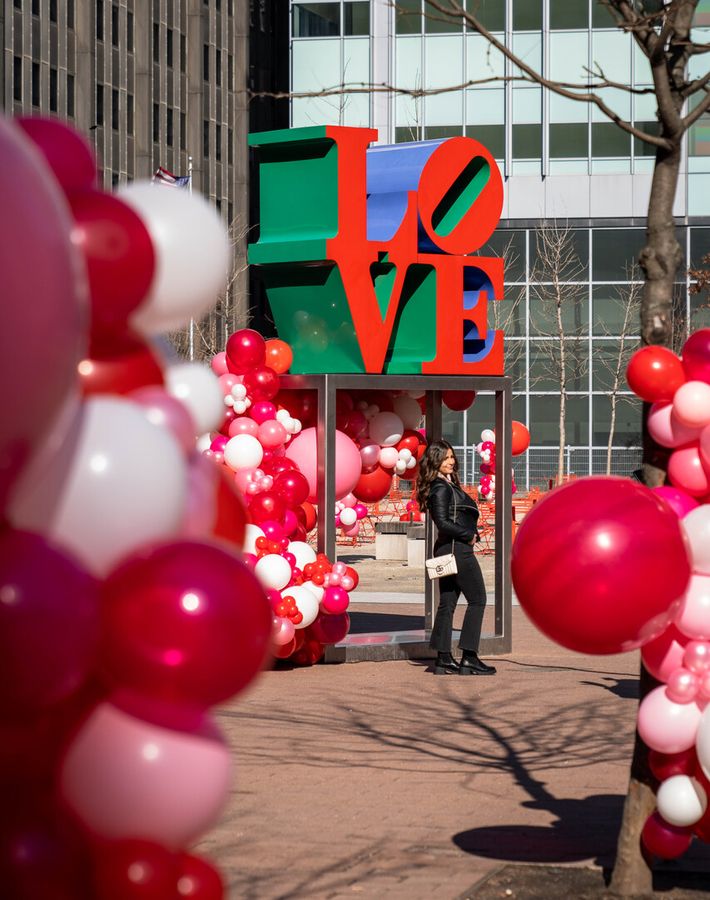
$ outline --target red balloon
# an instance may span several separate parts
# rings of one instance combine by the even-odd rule
[[[229,336],[226,345],[226,360],[229,371],[235,374],[244,374],[254,368],[263,366],[265,358],[265,341],[259,333],[251,329],[242,329]]]
[[[692,830],[688,828],[681,828],[665,822],[658,813],[654,812],[647,820],[642,831],[642,841],[645,848],[651,855],[664,859],[672,859],[681,856],[689,847],[692,837]]]
[[[177,898],[188,898],[188,900],[221,900],[224,896],[224,883],[219,870],[206,860],[200,857],[185,852],[178,855],[178,869]]]
[[[406,429],[403,433],[402,437],[396,445],[397,450],[406,449],[416,455],[421,445],[423,454],[426,444],[426,442],[420,433],[411,429]]]
[[[317,422],[318,409],[317,394],[315,390],[303,390],[300,400],[301,407],[299,418],[302,423],[303,428],[314,427]]]
[[[294,470],[284,471],[275,477],[273,489],[274,493],[281,498],[288,507],[293,508],[299,507],[308,498],[310,491],[308,480],[300,471]]]
[[[70,696],[82,686],[95,664],[100,634],[98,583],[70,558],[52,547],[39,535],[7,529],[0,534],[0,625],[0,714],[16,718],[33,718],[38,712]]]
[[[241,551],[243,545],[247,518],[246,511],[235,485],[233,478],[223,469],[221,470],[216,496],[216,518],[213,530],[214,537],[223,539]]]
[[[286,659],[292,655],[296,648],[296,639],[295,637],[285,645],[273,645],[271,651],[273,656],[278,659]],[[297,631],[296,634],[301,633]]]
[[[267,340],[265,346],[265,364],[279,374],[283,374],[287,372],[291,365],[293,360],[293,354],[291,348],[286,342],[277,339]]]
[[[79,362],[78,369],[81,388],[85,396],[101,393],[125,395],[144,387],[164,384],[162,365],[158,352],[150,343],[134,335],[126,333],[112,336],[107,335],[92,341],[88,356]]]
[[[682,362],[670,349],[660,346],[646,346],[636,351],[629,361],[626,372],[626,379],[631,389],[642,399],[648,402],[671,401],[677,389],[687,380]]]
[[[317,663],[324,655],[325,649],[322,643],[313,637],[309,637],[304,640],[303,645],[294,652],[292,659],[295,664],[301,666],[311,666]]]
[[[531,438],[529,430],[524,424],[517,421],[512,421],[512,435],[511,452],[513,456],[519,455],[525,452],[529,447]]]
[[[667,754],[654,750],[649,750],[648,761],[650,769],[656,779],[661,782],[673,776],[683,774],[693,776],[697,766],[697,758],[694,746],[688,750],[672,754]]]
[[[273,491],[264,491],[253,496],[249,503],[249,513],[250,521],[257,525],[263,521],[271,521],[282,522],[286,509],[286,505],[282,499]]]
[[[350,624],[350,618],[347,612],[334,615],[320,614],[315,621],[308,627],[313,637],[322,644],[335,644],[341,642],[349,632]]]
[[[710,328],[702,328],[692,333],[682,348],[682,364],[687,380],[698,380],[710,383]]]
[[[305,514],[305,523],[302,524],[306,532],[310,532],[316,525],[317,521],[317,514],[313,505],[309,501],[305,501],[300,505]]]
[[[588,477],[553,490],[528,513],[519,528],[512,549],[512,580],[521,605],[539,629],[567,648],[586,653],[614,653],[636,648],[660,634],[673,618],[675,602],[683,596],[691,573],[685,541],[677,516],[654,493],[641,484],[622,478]]]
[[[243,380],[244,387],[247,389],[248,396],[254,401],[265,400],[270,400],[278,394],[279,382],[279,376],[274,370],[266,366],[251,369],[244,375]]]
[[[148,840],[126,839],[98,844],[95,854],[95,876],[96,900],[174,900],[179,876],[179,869],[175,854],[161,845]]]
[[[152,282],[155,265],[155,257],[152,241],[144,224],[134,210],[114,195],[96,190],[71,193],[69,200],[75,223],[72,229],[72,239],[86,260],[92,308],[91,327],[93,333],[124,331],[130,314],[144,299]]]
[[[85,137],[72,127],[53,118],[31,117],[18,117],[14,121],[28,136],[40,151],[55,177],[65,192],[87,189],[95,186],[97,178],[97,167],[93,151]]]
[[[374,503],[384,498],[390,492],[392,481],[392,474],[379,465],[370,473],[362,473],[357,483],[352,492],[358,500],[368,503]]]
[[[442,392],[441,399],[446,407],[453,411],[463,411],[469,409],[475,401],[476,395],[476,391],[458,391],[448,390]]]
[[[246,686],[261,669],[270,646],[271,609],[258,580],[234,555],[216,546],[194,541],[175,542],[149,549],[128,559],[105,582],[103,595],[104,637],[100,663],[109,682],[163,701],[206,707],[231,697]]]

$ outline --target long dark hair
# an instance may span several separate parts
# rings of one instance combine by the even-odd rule
[[[449,450],[453,453],[455,462],[451,477],[451,482],[460,487],[458,472],[458,463],[454,449],[450,443],[442,439],[433,441],[427,446],[426,450],[419,463],[419,470],[416,485],[417,501],[421,509],[425,509],[432,485],[438,476],[440,467]]]

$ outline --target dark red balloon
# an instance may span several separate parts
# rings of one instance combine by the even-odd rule
[[[698,763],[694,747],[680,753],[668,754],[653,750],[649,750],[648,761],[651,771],[656,779],[660,782],[678,774],[694,775]]]
[[[4,716],[33,718],[38,712],[72,695],[86,681],[96,662],[100,629],[98,583],[71,558],[51,546],[39,535],[7,529],[0,534],[0,713]]]
[[[642,843],[648,853],[661,859],[673,859],[682,855],[688,848],[692,839],[692,829],[673,826],[662,819],[658,812],[654,812],[646,821],[642,831]]]
[[[702,328],[693,332],[686,341],[682,349],[682,364],[687,380],[698,380],[710,383],[710,328]]]
[[[258,525],[261,521],[275,521],[280,523],[283,519],[286,509],[286,505],[282,499],[273,491],[264,491],[253,496],[249,503],[249,515],[251,522]]]
[[[317,663],[324,656],[325,648],[322,643],[313,637],[306,637],[302,646],[295,651],[292,657],[292,661],[297,665],[302,666],[311,666]]]
[[[72,240],[82,253],[87,265],[92,310],[91,327],[93,333],[124,331],[130,314],[145,298],[153,279],[155,258],[152,240],[143,222],[133,209],[112,194],[95,190],[71,193],[69,200],[75,222],[72,232]]]
[[[164,384],[162,361],[156,349],[148,342],[134,335],[123,333],[109,336],[105,335],[92,341],[88,356],[79,362],[78,369],[81,388],[85,396],[101,393],[124,395],[143,387]]]
[[[85,137],[72,127],[54,118],[32,117],[19,117],[14,120],[28,136],[40,151],[65,193],[95,187],[97,178],[97,167],[93,151]]]
[[[464,411],[470,408],[475,401],[476,395],[476,391],[451,391],[447,390],[442,392],[441,399],[445,406],[452,411]]]
[[[385,497],[390,491],[392,482],[392,474],[378,465],[376,469],[370,473],[363,473],[352,492],[358,500],[368,503],[372,503],[377,502]]]
[[[350,618],[347,612],[334,615],[320,614],[315,621],[308,627],[313,637],[322,644],[336,644],[343,640],[349,631],[350,625]]]
[[[243,383],[247,391],[249,398],[253,401],[270,400],[277,395],[279,387],[279,375],[272,369],[266,366],[262,366],[254,369],[250,369],[243,377]]]
[[[226,360],[229,371],[235,374],[243,375],[253,369],[264,365],[265,357],[265,340],[257,331],[250,329],[240,329],[229,337],[226,344]]]
[[[189,900],[221,900],[224,896],[224,882],[218,869],[205,859],[191,854],[181,853],[178,857],[178,871],[177,898]]]
[[[174,900],[180,871],[176,855],[165,847],[151,841],[138,839],[127,839],[99,844],[95,852],[95,880],[96,900]]]
[[[369,424],[367,419],[362,411],[355,409],[348,414],[343,429],[344,433],[353,439],[357,439],[362,435],[366,433]]]
[[[279,457],[271,456],[261,461],[260,468],[267,474],[275,478],[283,472],[298,471],[298,465],[288,457],[282,456]]]
[[[646,346],[636,351],[629,361],[626,372],[626,378],[630,388],[642,399],[649,402],[671,401],[677,389],[687,380],[682,362],[676,354],[668,348],[660,346]]]
[[[521,524],[512,547],[512,574],[515,591],[524,610],[541,631],[564,646],[580,652],[605,654],[635,649],[664,631],[674,614],[676,602],[683,596],[691,573],[685,539],[676,514],[648,488],[627,478],[589,477],[558,487],[532,508]]]
[[[315,390],[306,390],[302,392],[301,401],[301,405],[300,416],[296,417],[301,420],[303,428],[314,427],[317,422],[318,409],[317,394]]]
[[[280,497],[289,508],[295,508],[308,499],[310,491],[308,480],[300,471],[292,470],[290,471],[285,471],[276,476],[274,483],[273,490],[276,495]]]
[[[129,559],[106,580],[103,593],[104,615],[104,638],[101,657],[102,669],[110,683],[168,702],[192,704],[204,708],[231,697],[247,685],[262,667],[270,647],[271,610],[259,581],[236,556],[216,546],[194,541],[176,542],[150,549]]]

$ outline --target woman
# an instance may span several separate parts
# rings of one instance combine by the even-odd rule
[[[477,529],[478,509],[474,501],[461,488],[458,476],[458,465],[452,446],[444,440],[436,440],[429,444],[420,462],[416,488],[417,498],[421,509],[426,508],[437,527],[438,535],[433,554],[439,556],[454,552],[457,564],[457,574],[443,577],[439,580],[440,598],[432,632],[430,646],[438,652],[434,670],[434,674],[493,675],[497,670],[480,660],[477,654],[486,599],[485,587],[480,567],[473,553],[473,544],[480,539]],[[461,631],[459,646],[463,653],[460,664],[451,654],[453,616],[460,592],[464,594],[468,604]]]

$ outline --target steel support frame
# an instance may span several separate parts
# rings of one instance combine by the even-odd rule
[[[293,375],[281,376],[281,389],[311,389],[317,391],[317,457],[318,551],[323,552],[332,560],[336,560],[335,493],[336,390],[416,390],[425,392],[427,437],[431,440],[441,438],[442,422],[441,394],[445,391],[473,391],[495,393],[496,470],[495,571],[495,633],[481,637],[481,652],[488,654],[509,653],[512,648],[512,593],[509,561],[512,536],[511,378],[506,376],[472,376],[335,374]],[[429,637],[438,600],[438,583],[427,580],[424,571],[425,636]],[[434,524],[427,516],[426,539],[426,557],[431,557],[435,536]],[[321,514],[329,509],[331,514]]]

